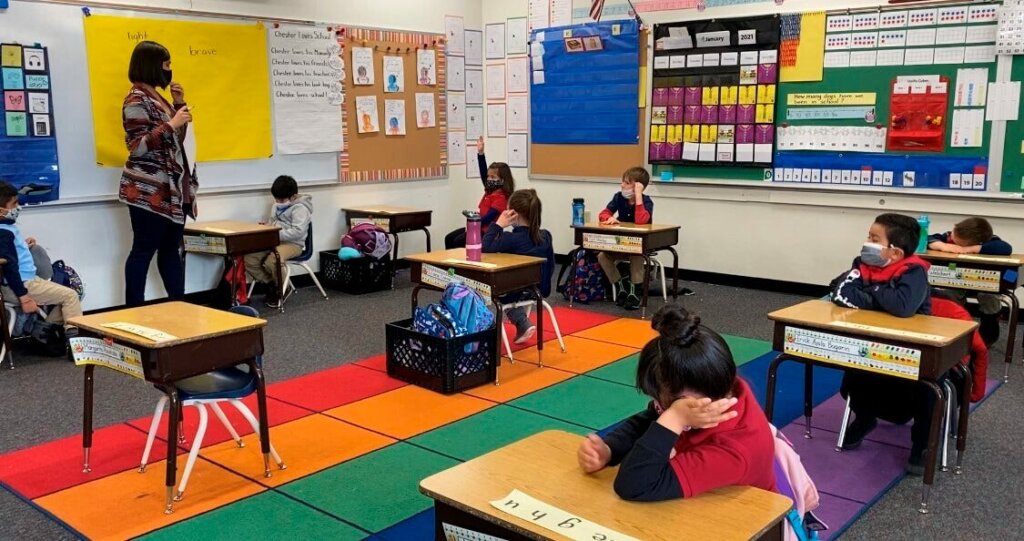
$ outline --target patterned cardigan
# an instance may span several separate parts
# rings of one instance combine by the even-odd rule
[[[171,118],[167,111],[174,110],[161,95],[136,83],[124,100],[122,112],[126,143],[129,153],[121,178],[119,190],[119,200],[129,205],[136,206],[163,216],[177,223],[184,223],[186,218],[183,211],[183,203],[192,202],[190,217],[196,215],[195,196],[198,186],[195,170],[190,168],[182,147],[187,125],[176,132],[169,124]]]

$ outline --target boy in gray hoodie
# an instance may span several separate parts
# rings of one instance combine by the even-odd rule
[[[307,194],[299,194],[296,180],[289,176],[278,176],[270,189],[276,203],[270,208],[270,217],[266,224],[280,226],[280,244],[277,249],[282,263],[303,253],[312,215],[312,197]],[[275,281],[278,273],[276,258],[270,256],[269,250],[246,255],[244,259],[247,273],[259,282],[271,285],[267,290],[265,302],[268,307],[275,308],[280,307],[282,286]]]

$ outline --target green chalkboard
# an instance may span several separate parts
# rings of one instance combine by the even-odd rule
[[[1002,175],[1000,187],[1002,192],[1013,192],[1020,193],[1024,192],[1024,154],[1022,144],[1024,140],[1024,113],[1015,121],[1008,121],[1006,127]],[[1016,81],[1024,80],[1024,56],[1013,56],[1011,80]]]
[[[888,124],[892,83],[898,76],[937,75],[948,78],[950,96],[946,117],[945,150],[941,155],[952,157],[988,157],[989,151],[991,125],[986,123],[982,148],[954,148],[949,145],[950,132],[952,121],[957,70],[963,68],[989,68],[989,81],[995,81],[996,73],[995,64],[973,64],[965,65],[886,66],[882,67],[825,69],[823,81],[817,82],[780,84],[777,102],[776,124],[787,123],[794,125],[870,126],[877,124],[884,126]],[[876,121],[869,123],[862,119],[810,120],[787,120],[787,97],[792,94],[809,93],[851,93],[872,92],[878,97],[875,105]],[[936,153],[919,153],[923,156],[934,156]]]

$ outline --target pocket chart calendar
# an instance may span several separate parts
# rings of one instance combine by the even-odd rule
[[[52,102],[49,50],[39,44],[27,45],[4,43],[0,45],[0,70],[2,74],[2,98],[0,116],[0,174],[17,188],[32,184],[46,185],[51,189],[47,192],[21,199],[22,203],[51,201],[59,198],[60,178],[55,123]]]

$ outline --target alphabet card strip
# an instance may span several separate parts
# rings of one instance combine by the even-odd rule
[[[501,499],[490,502],[492,506],[504,512],[540,526],[576,541],[639,541],[638,539],[622,534],[536,499],[517,490],[513,490],[509,495]]]

